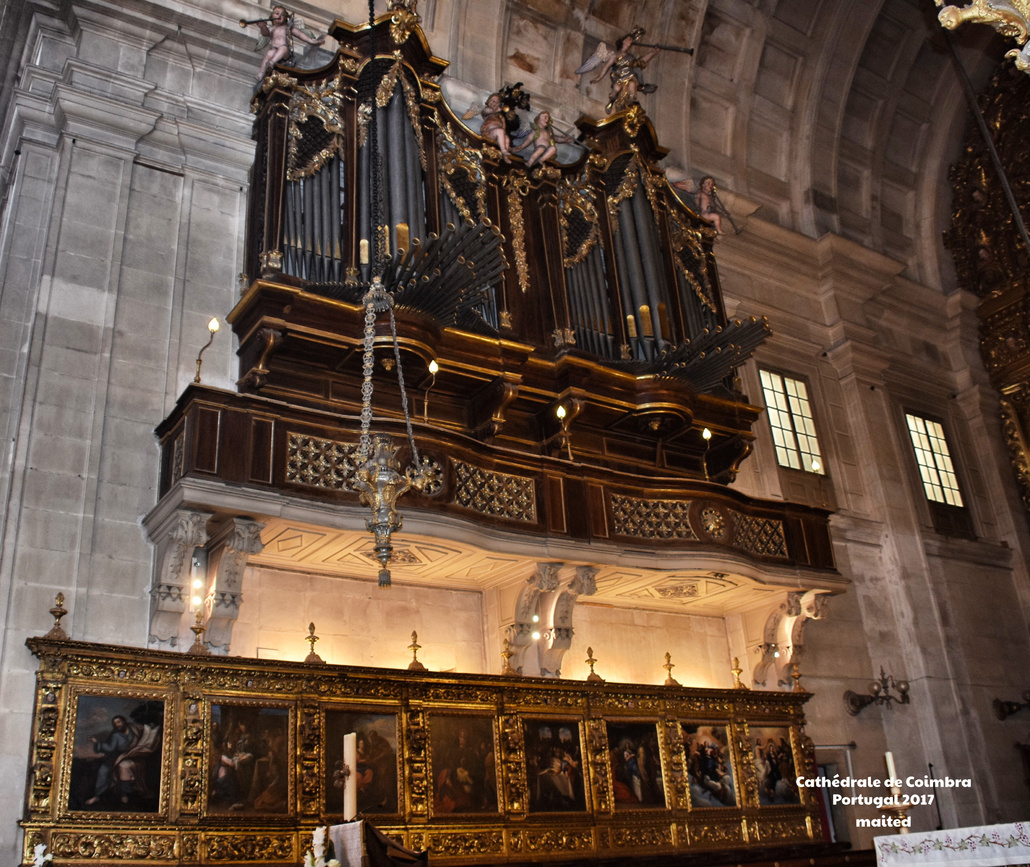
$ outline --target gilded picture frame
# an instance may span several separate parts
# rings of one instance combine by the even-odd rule
[[[324,754],[322,803],[325,816],[343,816],[343,738],[348,732],[356,735],[357,767],[351,770],[357,787],[357,809],[360,816],[399,816],[403,802],[400,787],[403,779],[402,744],[400,733],[400,716],[397,709],[342,708],[336,706],[323,709]]]
[[[497,750],[496,721],[494,716],[439,712],[429,714],[430,765],[432,774],[431,801],[431,817],[444,816],[497,814],[500,808],[497,769],[499,765]]]
[[[528,716],[522,718],[529,813],[570,812],[588,812],[588,786],[583,746],[583,722],[580,718]]]
[[[790,725],[781,725],[750,726],[750,739],[758,788],[759,806],[801,805],[801,798],[796,783],[797,765]]]
[[[100,814],[133,813],[152,815],[167,815],[169,770],[168,700],[164,694],[146,692],[82,690],[71,697],[68,725],[69,744],[61,800],[64,811]]]
[[[207,761],[205,814],[237,817],[242,819],[260,816],[293,816],[295,803],[294,786],[295,761],[294,712],[289,704],[263,701],[242,701],[234,698],[208,697],[209,725],[207,731]]]
[[[617,811],[641,809],[654,810],[665,810],[669,802],[664,783],[663,761],[658,720],[640,721],[606,720],[606,727],[613,808]]]
[[[691,810],[711,808],[721,809],[741,807],[741,797],[738,784],[739,776],[733,753],[732,729],[728,721],[702,722],[681,720],[679,724],[684,756],[684,770],[688,787],[689,806]]]

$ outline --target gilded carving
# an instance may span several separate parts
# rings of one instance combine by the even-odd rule
[[[619,535],[649,538],[699,541],[689,522],[690,500],[667,500],[639,498],[612,494],[611,503],[614,532]]]
[[[99,861],[144,860],[150,861],[176,860],[175,845],[176,837],[172,834],[163,834],[76,832],[55,832],[51,837],[51,852],[57,859],[87,859]]]
[[[504,835],[501,831],[475,830],[434,833],[428,834],[431,851],[436,855],[453,856],[497,855],[504,853]]]
[[[758,840],[765,843],[776,842],[791,842],[806,839],[810,836],[807,817],[802,816],[785,819],[767,820],[760,819],[755,823],[758,834]]]
[[[483,167],[483,151],[458,143],[453,127],[441,120],[439,112],[434,110],[430,117],[441,133],[438,148],[438,167],[442,187],[464,220],[474,222],[487,216],[486,193],[486,179]]]
[[[314,175],[340,150],[344,132],[340,110],[342,102],[342,76],[338,74],[336,78],[315,82],[307,86],[295,86],[292,93],[289,112],[287,180],[293,181]],[[302,164],[300,154],[301,144],[307,135],[309,137]],[[316,118],[319,123],[318,127],[308,123],[310,118]]]
[[[687,838],[691,844],[696,845],[700,844],[719,845],[734,845],[744,843],[741,822],[737,821],[720,823],[712,822],[691,822],[686,826]]]
[[[787,558],[788,554],[782,520],[759,518],[738,513],[735,517],[735,530],[732,545],[753,554],[767,556]]]
[[[529,852],[553,852],[584,851],[593,850],[593,833],[589,830],[556,829],[544,831],[525,831],[521,835],[525,850]]]
[[[288,833],[251,836],[238,834],[214,835],[205,835],[203,839],[203,851],[207,860],[216,861],[296,861],[300,857],[296,850],[294,835]]]
[[[586,170],[577,177],[567,177],[560,182],[557,189],[558,210],[564,267],[571,268],[583,262],[599,240],[599,226],[594,189]]]
[[[536,494],[536,484],[532,478],[488,471],[461,461],[454,461],[455,481],[454,504],[485,514],[533,523],[537,521]]]
[[[508,190],[506,199],[508,214],[512,229],[512,242],[519,285],[522,292],[526,293],[529,289],[529,271],[525,241],[525,227],[522,200],[528,195],[530,188],[530,181],[522,172],[513,172],[504,177],[503,186]]]
[[[500,723],[502,752],[504,767],[504,785],[505,799],[508,810],[514,813],[524,813],[527,808],[528,793],[526,776],[524,743],[521,719],[516,714],[508,714],[501,717]]]
[[[334,490],[347,490],[355,470],[354,456],[358,447],[357,443],[347,443],[290,432],[287,439],[286,472],[285,477],[287,482]]]
[[[612,828],[611,833],[613,848],[632,848],[645,847],[652,848],[673,846],[672,828],[668,825],[656,826],[646,826],[636,825],[631,828]]]
[[[589,757],[590,779],[595,811],[602,813],[610,813],[614,808],[612,801],[607,732],[607,727],[604,719],[592,719],[587,721],[587,753]]]

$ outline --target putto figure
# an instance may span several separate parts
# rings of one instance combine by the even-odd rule
[[[324,43],[326,36],[317,37],[305,27],[302,19],[286,10],[282,5],[274,5],[270,18],[249,22],[241,21],[241,25],[254,23],[262,34],[256,49],[265,52],[257,77],[258,82],[262,80],[276,64],[284,62],[288,65],[295,65],[293,37],[309,45],[320,46]]]
[[[567,135],[556,133],[553,128],[549,112],[545,111],[538,114],[532,126],[531,134],[524,143],[514,150],[520,151],[531,145],[535,146],[525,165],[530,167],[537,163],[543,163],[557,155],[556,143],[572,143],[573,139]]]
[[[592,79],[590,83],[599,83],[606,74],[610,75],[611,88],[606,108],[608,115],[624,110],[637,103],[637,93],[653,93],[657,85],[644,83],[640,77],[640,73],[657,54],[660,48],[654,47],[645,55],[638,57],[631,50],[635,44],[646,32],[639,26],[634,28],[619,40],[614,50],[609,48],[604,42],[599,43],[595,53],[576,70],[576,74],[585,74],[601,66],[600,72]]]

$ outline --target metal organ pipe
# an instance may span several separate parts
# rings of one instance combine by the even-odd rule
[[[645,277],[645,286],[649,303],[656,348],[663,340],[670,341],[672,336],[664,333],[659,310],[667,301],[663,296],[667,295],[657,264],[658,256],[654,236],[654,216],[641,184],[631,198],[634,217],[638,257],[641,262]]]

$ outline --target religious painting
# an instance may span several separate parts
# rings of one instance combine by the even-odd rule
[[[430,743],[432,759],[433,791],[433,815],[467,813],[495,813],[498,809],[494,724],[493,717],[432,714],[430,718]]]
[[[801,802],[796,782],[796,773],[789,728],[785,726],[777,727],[754,727],[750,729],[759,794],[759,804],[765,805],[797,804]]]
[[[664,808],[666,804],[656,723],[618,723],[607,721],[607,732],[615,810],[641,808]]]
[[[565,812],[586,810],[584,773],[579,721],[567,719],[528,719],[523,721],[527,779],[529,794],[529,812]]]
[[[101,812],[128,812],[157,813],[160,807],[161,778],[165,701],[138,697],[83,695],[77,699],[72,759],[68,793],[68,809]]]
[[[289,809],[291,760],[289,714],[288,708],[251,705],[213,704],[211,708],[211,726],[209,744],[208,812],[244,815],[287,813]]]
[[[714,807],[737,807],[737,799],[727,725],[680,723],[681,727],[689,786],[691,808]]]
[[[343,739],[345,734],[356,733],[356,768],[350,769],[357,788],[357,810],[361,815],[398,814],[398,743],[397,716],[393,713],[372,713],[356,711],[327,711],[325,717],[324,811],[328,814],[343,814],[344,779]]]

